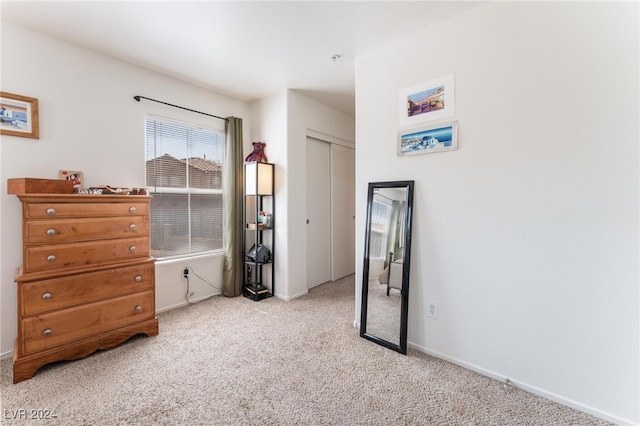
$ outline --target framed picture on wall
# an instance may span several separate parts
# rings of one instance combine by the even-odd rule
[[[452,74],[446,76],[424,82],[401,90],[399,98],[399,120],[400,126],[406,126],[449,117],[454,115],[454,75]]]
[[[0,134],[39,139],[38,103],[37,99],[5,92],[0,92]]]
[[[458,121],[451,121],[409,129],[398,132],[397,153],[398,156],[405,156],[449,151],[457,149],[458,145]]]

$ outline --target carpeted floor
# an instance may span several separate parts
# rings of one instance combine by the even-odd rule
[[[244,298],[217,298],[195,305],[160,314],[160,334],[154,338],[136,337],[115,349],[96,353],[82,360],[51,364],[40,369],[33,379],[12,385],[11,359],[0,363],[0,384],[3,425],[47,424],[72,425],[479,425],[603,425],[607,423],[593,417],[544,399],[411,349],[403,356],[359,337],[357,329],[353,328],[354,276],[313,288],[307,296],[287,303],[273,297],[256,303]],[[10,419],[22,415],[53,413],[56,417],[48,420]]]
[[[396,345],[400,345],[401,311],[401,295],[399,290],[391,289],[387,297],[387,288],[386,284],[380,284],[379,279],[369,280],[368,287],[367,317],[366,328],[366,332]]]

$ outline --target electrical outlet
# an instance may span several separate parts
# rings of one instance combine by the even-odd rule
[[[438,319],[439,317],[439,306],[438,302],[428,301],[427,304],[427,316],[434,319]]]
[[[188,278],[189,272],[189,271],[188,267],[184,267],[182,272],[181,275],[181,277],[183,280]]]

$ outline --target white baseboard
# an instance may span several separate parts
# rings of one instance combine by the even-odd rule
[[[520,381],[514,378],[505,376],[483,368],[426,348],[408,341],[408,346],[414,349],[478,373],[484,376],[492,378],[503,383],[507,383],[510,385],[547,399],[577,410],[594,416],[618,425],[638,426],[640,424],[617,416],[583,404]]]
[[[156,314],[166,312],[175,309],[187,306],[190,304],[185,300],[182,301],[172,305],[161,308],[156,310]],[[204,300],[208,299],[212,297],[217,297],[222,295],[222,293],[213,293],[215,294],[210,294],[196,298],[190,299],[191,304],[197,303]]]
[[[308,290],[306,290],[290,297],[284,297],[280,295],[276,295],[276,297],[280,299],[288,302],[301,297],[308,294]]]

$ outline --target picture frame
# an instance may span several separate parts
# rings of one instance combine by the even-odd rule
[[[437,120],[448,117],[453,116],[455,112],[455,98],[454,75],[450,74],[439,78],[434,79],[412,86],[402,89],[399,94],[399,120],[400,126],[409,126],[428,121]]]
[[[39,99],[5,92],[0,92],[0,135],[7,135],[39,139],[39,123],[38,100]]]
[[[59,178],[62,180],[67,180],[72,181],[74,188],[82,187],[84,180],[83,172],[75,170],[59,170]]]
[[[397,156],[407,156],[450,151],[458,149],[458,121],[450,121],[431,124],[404,130],[398,131],[397,152]]]

